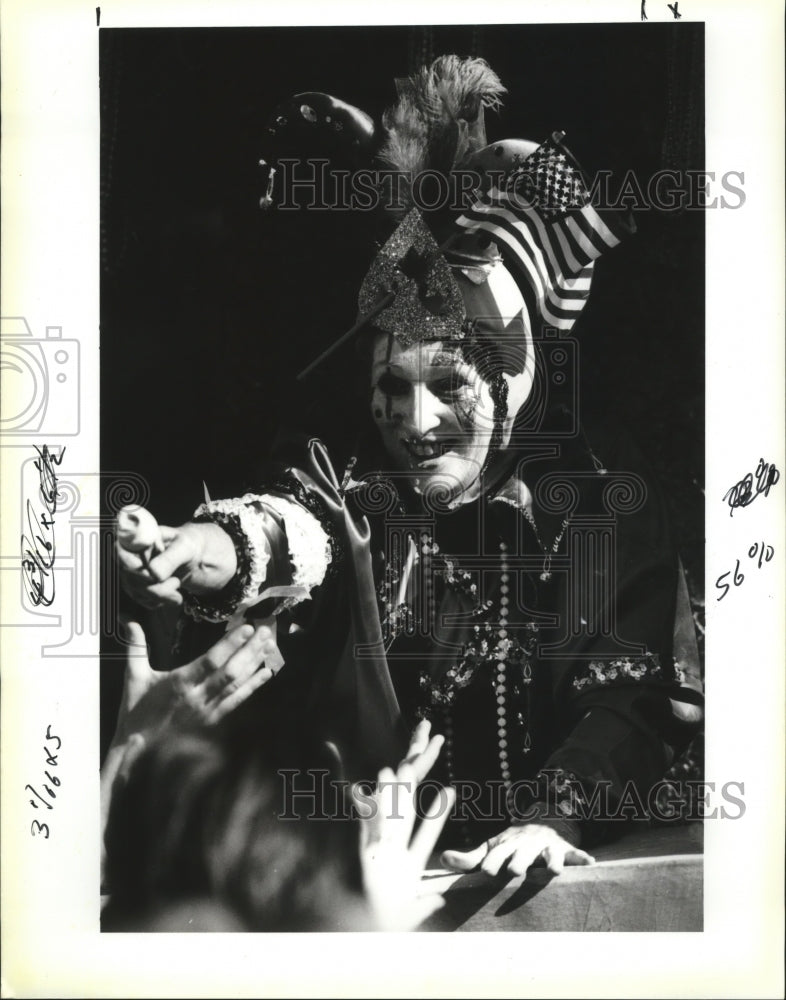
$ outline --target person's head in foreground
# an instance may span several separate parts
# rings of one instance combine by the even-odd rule
[[[107,880],[111,895],[102,919],[105,930],[241,930],[260,931],[357,930],[369,925],[369,917],[363,896],[357,819],[321,821],[307,819],[326,810],[319,780],[312,781],[315,795],[285,799],[283,780],[258,742],[221,726],[167,734],[146,748],[132,768],[126,784],[114,793],[107,831]],[[311,763],[311,768],[330,768],[325,752]]]
[[[447,788],[433,797],[416,828],[416,788],[436,760],[442,744],[441,736],[429,738],[430,726],[424,722],[414,731],[406,758],[397,768],[380,770],[374,790],[368,794],[340,779],[343,766],[336,746],[326,743],[275,752],[261,749],[255,728],[222,723],[218,726],[166,731],[143,751],[131,768],[127,781],[115,784],[106,832],[108,902],[103,915],[104,931],[306,931],[413,930],[444,904],[438,893],[421,893],[420,877],[456,799]]]

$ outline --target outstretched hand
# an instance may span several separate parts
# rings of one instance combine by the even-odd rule
[[[273,659],[277,649],[271,629],[266,626],[243,625],[227,633],[213,647],[190,663],[171,671],[156,671],[150,665],[146,649],[144,632],[136,622],[128,625],[130,644],[123,695],[113,745],[124,744],[132,734],[138,734],[146,742],[167,726],[195,722],[210,724],[217,722],[243,702],[256,690],[272,678],[275,672],[271,666],[259,668],[269,658]]]
[[[415,779],[417,783],[421,782],[430,771],[437,759],[445,740],[442,735],[430,737],[431,723],[424,719],[417,725],[412,734],[405,758],[399,763],[399,768],[406,764],[411,765],[414,771]]]
[[[129,648],[122,699],[113,740],[101,770],[101,814],[102,832],[106,827],[111,802],[117,782],[127,778],[133,764],[149,742],[169,726],[198,722],[209,724],[217,722],[248,698],[253,692],[273,677],[276,670],[271,666],[260,667],[269,656],[272,664],[280,662],[271,630],[265,626],[243,625],[227,633],[207,652],[190,663],[169,672],[153,670],[148,659],[144,632],[136,622],[128,623]],[[102,838],[102,870],[105,861]]]
[[[455,801],[454,789],[448,788],[438,791],[415,830],[417,784],[425,777],[439,754],[444,739],[440,736],[429,738],[430,722],[424,721],[415,729],[406,757],[396,769],[384,768],[378,774],[377,786],[372,795],[365,795],[356,787],[352,789],[354,802],[361,820],[360,855],[366,894],[374,915],[377,929],[391,931],[412,930],[445,904],[441,896],[419,896],[421,876]]]

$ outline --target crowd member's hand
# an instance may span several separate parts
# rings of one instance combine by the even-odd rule
[[[444,866],[457,872],[465,872],[478,869],[494,877],[503,869],[510,875],[524,875],[533,864],[543,862],[552,874],[559,875],[566,865],[588,865],[594,863],[594,859],[584,851],[572,845],[549,826],[533,823],[511,826],[473,850],[464,852],[450,850],[443,853],[441,859]]]
[[[112,796],[117,782],[127,777],[134,762],[148,743],[167,727],[196,722],[211,724],[217,722],[239,705],[274,675],[272,667],[260,667],[267,657],[279,662],[273,654],[277,651],[271,630],[265,626],[243,625],[227,633],[207,652],[190,663],[171,671],[156,671],[149,665],[143,629],[136,623],[127,624],[129,647],[123,693],[113,740],[101,770],[101,813],[102,831],[106,828]]]
[[[400,762],[399,767],[408,764],[413,767],[415,774],[415,782],[420,783],[430,771],[438,757],[444,742],[444,737],[440,735],[430,737],[431,723],[424,719],[417,725],[412,734],[405,758]]]
[[[353,796],[361,822],[360,854],[365,890],[378,929],[389,931],[413,930],[429,916],[444,905],[443,897],[436,895],[420,895],[420,880],[430,855],[454,804],[455,794],[452,788],[444,788],[437,792],[416,830],[416,789],[438,756],[444,738],[440,736],[429,739],[430,723],[423,721],[414,732],[407,755],[396,771],[385,767],[379,772],[376,790],[369,796],[354,787]]]
[[[229,535],[217,524],[189,522],[179,527],[158,526],[157,543],[141,551],[132,551],[119,540],[115,546],[123,588],[136,602],[148,608],[182,604],[181,588],[197,594],[216,592],[226,586],[236,573],[237,559],[234,545]]]
[[[242,625],[225,634],[213,647],[190,663],[170,671],[157,671],[151,667],[147,656],[144,632],[136,622],[127,624],[130,645],[123,692],[114,743],[124,743],[131,734],[139,734],[146,741],[167,726],[195,722],[210,724],[217,722],[248,698],[255,690],[272,678],[274,671],[270,666],[260,667],[268,658],[276,661],[277,648],[270,627]]]

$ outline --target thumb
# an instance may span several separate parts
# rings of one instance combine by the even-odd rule
[[[122,622],[123,628],[123,638],[126,645],[132,648],[139,647],[146,652],[147,646],[147,641],[144,631],[138,622],[131,620],[126,620]]]
[[[460,872],[464,872],[471,871],[479,865],[487,853],[487,847],[485,843],[473,850],[466,852],[451,850],[444,851],[441,857],[441,862],[443,866],[452,870]]]
[[[129,684],[144,679],[151,669],[148,657],[146,637],[142,627],[136,621],[128,621],[124,623],[125,639],[128,647],[126,658],[126,680]]]

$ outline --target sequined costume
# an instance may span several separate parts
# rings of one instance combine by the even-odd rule
[[[373,779],[377,769],[402,755],[410,726],[425,715],[447,741],[433,778],[458,784],[457,822],[448,827],[448,840],[461,845],[490,835],[512,819],[547,821],[572,841],[590,844],[622,831],[614,815],[621,802],[651,808],[661,777],[697,731],[701,716],[698,678],[675,660],[674,625],[679,572],[662,499],[640,456],[629,444],[593,433],[591,452],[579,439],[559,446],[557,455],[511,454],[512,473],[492,494],[451,511],[431,512],[395,478],[379,473],[372,434],[351,437],[345,429],[337,435],[335,467],[321,441],[294,436],[281,442],[278,463],[256,496],[274,495],[277,510],[287,501],[312,519],[320,538],[329,537],[330,567],[310,598],[278,613],[278,636],[286,668],[239,711],[257,716],[261,738],[296,740],[302,731],[317,732],[340,747],[350,779]],[[340,482],[349,458],[353,473]]]

